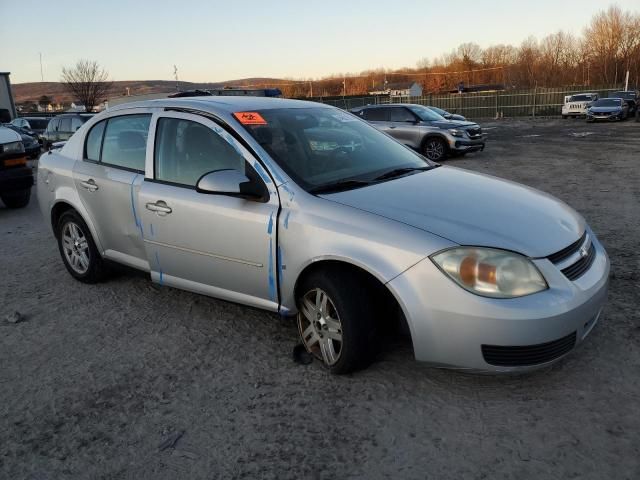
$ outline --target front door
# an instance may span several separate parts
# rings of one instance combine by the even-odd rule
[[[145,180],[140,188],[138,204],[144,228],[144,240],[153,279],[165,284],[213,296],[273,310],[278,309],[276,263],[276,219],[279,203],[274,188],[270,189],[270,199],[264,203],[229,196],[200,193],[195,190],[198,179],[207,172],[223,169],[236,169],[245,172],[253,168],[258,170],[261,178],[269,178],[254,157],[219,126],[210,120],[197,115],[175,112],[166,112],[154,117],[151,128],[154,135],[155,150],[148,160]]]

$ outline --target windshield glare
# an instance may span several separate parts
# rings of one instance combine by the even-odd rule
[[[426,121],[441,121],[446,120],[445,118],[431,109],[423,106],[417,105],[409,106],[410,110],[418,116],[421,120]]]
[[[596,107],[620,106],[623,100],[619,99],[603,99],[595,102],[594,102],[593,106]]]
[[[377,130],[366,122],[350,114],[336,108],[273,109],[258,111],[267,124],[244,126],[252,136],[279,165],[303,188],[307,190],[339,182],[354,180],[359,181],[370,181],[381,174],[399,168],[422,168],[436,165]]]

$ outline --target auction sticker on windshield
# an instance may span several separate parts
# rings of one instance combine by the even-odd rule
[[[235,112],[234,115],[240,122],[241,124],[246,125],[265,125],[268,123],[264,119],[259,113],[255,112]]]

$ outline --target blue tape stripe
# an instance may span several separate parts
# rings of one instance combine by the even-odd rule
[[[273,241],[270,237],[269,246],[269,272],[268,276],[269,290],[270,297],[273,302],[276,298],[275,289],[274,269],[273,260]]]
[[[273,212],[272,212],[269,219],[267,231],[270,235],[272,233],[273,227]]]
[[[160,263],[159,259],[159,255],[157,251],[155,253],[156,263],[157,261],[157,266],[159,273],[159,284],[162,285],[163,283],[163,272]]]

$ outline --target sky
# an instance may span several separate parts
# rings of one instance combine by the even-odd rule
[[[113,80],[173,80],[173,65],[177,66],[180,81],[213,82],[251,77],[307,79],[379,68],[415,67],[419,59],[439,57],[465,42],[474,42],[483,47],[500,43],[517,45],[530,35],[541,38],[560,29],[579,35],[595,13],[612,4],[604,0],[435,0],[383,0],[275,0],[267,1],[171,0],[78,0],[70,1],[0,0],[0,71],[10,71],[12,83],[41,81],[40,58],[42,53],[43,81],[59,81],[62,66],[72,66],[80,58],[95,60],[107,70]],[[619,0],[614,3],[626,10],[640,12],[640,0]]]

